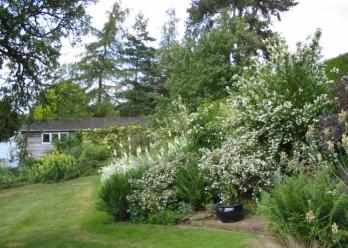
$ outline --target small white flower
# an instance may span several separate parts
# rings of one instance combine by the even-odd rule
[[[334,222],[331,227],[332,233],[334,234],[338,233],[339,229],[338,230],[338,225]]]
[[[312,210],[310,210],[310,211],[306,213],[306,220],[309,224],[310,223],[315,219],[315,216]]]

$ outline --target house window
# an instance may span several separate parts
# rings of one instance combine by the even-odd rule
[[[50,134],[52,135],[52,141],[54,141],[59,139],[59,133],[54,133]]]
[[[60,133],[60,140],[64,140],[68,135],[68,133]]]
[[[51,137],[50,133],[44,133],[42,136],[42,143],[50,143],[51,141]]]
[[[69,134],[65,132],[63,133],[43,133],[42,136],[42,143],[50,144],[51,143],[56,140],[61,140],[65,139],[68,135]]]

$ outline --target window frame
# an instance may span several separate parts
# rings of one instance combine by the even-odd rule
[[[52,140],[52,133],[49,133],[45,132],[41,134],[41,138],[42,144],[51,144]],[[45,135],[49,135],[49,141],[47,142],[44,141],[44,137]]]
[[[53,140],[53,135],[56,135],[54,134],[58,135],[58,140],[61,140],[62,136],[61,138],[62,134],[67,136],[66,137],[70,136],[69,135],[69,132],[45,132],[41,134],[41,140],[42,144],[52,144]],[[49,135],[49,142],[44,142],[44,135]]]
[[[59,140],[63,139],[62,138],[61,136],[62,134],[66,135],[67,138],[69,135],[69,133],[67,132],[60,132],[59,135]]]

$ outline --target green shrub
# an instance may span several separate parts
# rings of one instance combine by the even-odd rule
[[[227,136],[229,132],[229,120],[233,118],[234,114],[233,110],[227,105],[228,98],[224,98],[217,101],[212,102],[201,105],[197,110],[197,113],[193,114],[190,121],[189,126],[188,135],[189,145],[189,149],[194,152],[197,152],[198,150],[203,148],[212,149],[220,147],[222,142],[225,141]]]
[[[129,181],[140,178],[143,172],[142,168],[137,169],[133,169],[125,173],[118,173],[114,174],[110,177],[104,182],[103,182],[101,190],[99,194],[99,198],[98,207],[112,216],[115,221],[122,221],[129,220],[130,217],[128,196],[131,192],[132,188]]]
[[[10,188],[11,187],[15,186],[18,180],[18,176],[16,176],[13,170],[14,169],[7,168],[5,165],[1,164],[0,165],[0,189]]]
[[[150,130],[144,127],[136,125],[130,126],[116,126],[104,129],[94,129],[84,130],[82,133],[82,145],[91,145],[93,146],[98,145],[106,147],[110,151],[114,151],[119,158],[125,152],[129,154],[136,154],[138,147],[141,147],[142,151],[148,148],[151,141],[151,136],[152,134]]]
[[[70,155],[57,152],[45,155],[44,157],[40,159],[39,163],[35,164],[27,171],[32,174],[29,176],[33,182],[55,182],[62,181],[78,177],[79,173],[79,168],[77,164],[75,159]]]
[[[71,134],[63,139],[56,139],[54,142],[55,147],[58,152],[63,153],[69,154],[72,155],[77,161],[80,156],[82,149],[82,132],[77,132],[73,134]]]
[[[182,201],[189,204],[196,209],[203,208],[205,204],[209,201],[208,195],[206,194],[205,189],[206,184],[203,176],[195,162],[191,162],[186,166],[179,169],[176,176],[175,181],[175,186],[178,198]]]
[[[271,230],[277,234],[282,239],[286,240],[291,238],[307,245],[318,243],[324,247],[347,247],[348,243],[348,195],[344,192],[342,184],[331,178],[324,172],[319,172],[313,177],[308,177],[302,174],[293,177],[287,178],[268,193],[264,193],[259,208],[264,215],[269,219]]]
[[[326,73],[330,79],[336,81],[334,82],[338,82],[341,78],[342,77],[348,74],[348,53],[345,53],[334,58],[330,59],[325,62],[326,66]],[[335,70],[338,69],[338,71]]]
[[[149,214],[147,221],[150,224],[173,225],[177,224],[179,223],[182,216],[179,211],[168,209],[164,209],[157,212]]]
[[[100,209],[106,212],[112,216],[115,221],[123,221],[129,219],[129,214],[128,210],[129,206],[127,198],[128,194],[130,194],[131,189],[130,185],[128,181],[128,177],[124,174],[115,174],[103,185],[99,194],[100,200],[98,204]]]
[[[111,155],[111,151],[109,150],[105,147],[101,145],[84,145],[80,156],[79,158],[79,162],[80,166],[83,171],[87,171],[90,169],[95,168],[99,168],[104,165],[110,159]]]

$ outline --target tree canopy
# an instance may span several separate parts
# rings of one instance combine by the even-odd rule
[[[111,11],[108,14],[108,18],[102,29],[100,30],[93,28],[91,33],[95,36],[97,40],[86,45],[86,50],[79,62],[74,65],[73,70],[74,75],[73,79],[79,82],[83,85],[94,100],[96,104],[100,104],[104,101],[109,101],[112,97],[109,91],[119,88],[119,84],[118,80],[121,72],[120,58],[122,37],[123,35],[122,24],[128,11],[122,9],[117,1],[113,6]]]
[[[40,98],[40,101],[37,102],[33,110],[34,115],[34,119],[38,120],[59,119],[71,119],[82,118],[91,116],[89,109],[89,99],[82,88],[77,84],[68,81],[64,81],[52,86],[43,92]]]
[[[20,127],[20,117],[13,107],[11,103],[12,103],[12,100],[8,98],[5,98],[0,101],[0,142],[8,140],[9,138],[13,136],[15,131]]]
[[[147,29],[148,21],[142,13],[138,13],[131,31],[127,33],[126,39],[122,55],[122,59],[124,63],[124,77],[122,83],[127,89],[126,91],[122,92],[121,97],[123,97],[127,100],[127,104],[121,104],[120,110],[122,115],[134,116],[139,115],[146,115],[151,113],[154,108],[153,100],[151,94],[154,90],[152,85],[153,81],[153,64],[156,49],[151,46],[151,42],[156,40],[150,36]]]
[[[60,54],[61,42],[62,37],[70,37],[73,41],[77,41],[79,36],[86,33],[90,18],[86,13],[86,7],[96,0],[75,0],[57,1],[35,0],[0,0],[0,64],[2,87],[0,93],[3,95],[12,95],[12,98],[16,105],[22,106],[26,107],[30,101],[37,97],[44,88],[49,84],[50,80],[53,76],[53,71],[59,66],[58,59]]]

